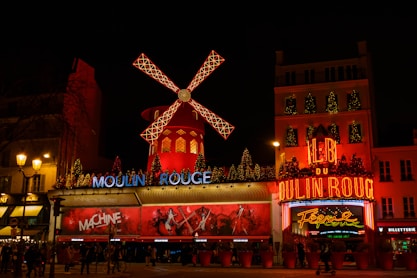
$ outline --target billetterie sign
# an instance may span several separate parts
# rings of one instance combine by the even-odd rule
[[[326,176],[324,177],[314,177],[299,179],[292,179],[280,181],[278,185],[279,189],[279,201],[282,202],[299,200],[318,199],[329,199],[348,198],[361,199],[374,200],[374,196],[373,179],[365,177],[342,177]]]
[[[159,185],[190,185],[209,184],[211,181],[211,176],[212,172],[210,171],[200,172],[198,171],[193,173],[161,173],[159,177]],[[146,186],[146,175],[142,174],[140,175],[135,175],[131,176],[127,175],[117,176],[103,176],[99,178],[93,176],[92,187],[95,188],[111,188],[115,187],[117,188]]]

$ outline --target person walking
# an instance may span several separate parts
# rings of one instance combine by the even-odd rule
[[[148,245],[147,249],[145,251],[145,262],[146,266],[149,266],[150,262],[151,264],[151,260],[152,246],[150,245]]]
[[[305,266],[305,252],[303,243],[299,242],[297,245],[297,250],[299,263],[301,268],[304,268]]]
[[[0,265],[0,273],[7,273],[9,267],[11,255],[12,253],[12,249],[9,244],[10,243],[5,243],[2,248],[1,250],[0,257],[1,264]]]
[[[71,265],[73,261],[73,256],[74,254],[73,249],[71,245],[69,245],[62,251],[64,252],[63,257],[63,261],[65,266],[64,269],[65,272],[69,272]]]
[[[90,265],[93,260],[95,255],[93,250],[90,244],[86,244],[81,246],[80,254],[81,256],[80,258],[81,262],[81,266],[80,273],[83,274],[85,268],[86,273],[89,274],[90,274]]]
[[[26,262],[27,268],[27,278],[30,278],[31,276],[32,271],[34,271],[35,275],[35,277],[37,277],[39,270],[41,260],[41,256],[39,250],[39,248],[35,245],[31,245],[24,255],[24,258]]]
[[[152,266],[156,266],[157,256],[157,250],[156,246],[153,246],[151,252],[151,260]]]
[[[330,271],[329,261],[331,256],[331,252],[329,243],[327,242],[325,242],[321,247],[321,252],[320,257],[321,261],[325,264],[325,271],[328,272]]]

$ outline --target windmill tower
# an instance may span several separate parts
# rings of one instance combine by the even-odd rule
[[[133,65],[178,95],[178,99],[174,103],[169,106],[162,106],[149,108],[142,112],[142,117],[152,122],[144,131],[141,135],[150,145],[147,169],[150,172],[153,159],[157,154],[160,158],[163,172],[164,170],[180,172],[184,169],[189,169],[193,171],[195,162],[199,153],[204,154],[204,123],[203,119],[207,122],[226,140],[233,131],[235,127],[193,99],[191,98],[191,94],[197,86],[201,84],[210,74],[225,61],[219,54],[212,50],[186,89],[179,89],[143,52],[133,63]]]

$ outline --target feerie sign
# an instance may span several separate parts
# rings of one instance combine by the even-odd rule
[[[211,171],[199,172],[198,171],[193,173],[174,173],[170,174],[166,173],[161,173],[159,177],[159,185],[187,185],[192,184],[196,185],[201,184],[209,184],[211,181]],[[143,174],[139,175],[135,175],[131,176],[125,175],[117,177],[113,176],[103,176],[99,178],[93,176],[92,188],[110,188],[115,187],[119,188],[126,187],[131,187],[146,186],[146,176]]]
[[[374,200],[374,196],[373,179],[366,177],[342,177],[327,176],[323,177],[314,177],[298,179],[292,179],[280,181],[278,185],[279,189],[279,201],[282,202],[298,200],[319,199],[328,199],[349,198]]]

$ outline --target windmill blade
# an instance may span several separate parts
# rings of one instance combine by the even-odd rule
[[[178,99],[166,110],[165,110],[161,116],[145,129],[141,136],[142,137],[151,144],[152,144],[152,142],[156,140],[163,131],[164,128],[169,122],[172,118],[175,113],[178,109],[182,102]]]
[[[197,102],[192,99],[191,99],[188,103],[214,128],[224,139],[227,139],[234,129],[235,127],[229,123],[224,120],[220,117]]]
[[[133,63],[133,67],[134,66],[160,83],[170,89],[175,93],[179,92],[179,88],[160,70],[143,52]]]
[[[211,73],[225,61],[226,60],[213,50],[211,52],[193,79],[190,83],[187,88],[190,93],[208,77]]]

